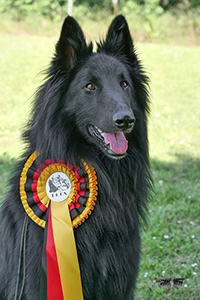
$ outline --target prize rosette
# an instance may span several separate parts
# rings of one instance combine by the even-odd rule
[[[45,228],[45,224],[47,219],[47,209],[51,200],[55,202],[61,202],[66,200],[68,204],[73,228],[82,224],[88,217],[94,208],[97,194],[97,179],[93,167],[88,165],[83,160],[84,170],[78,167],[74,167],[70,165],[65,165],[60,159],[57,164],[54,160],[48,159],[38,167],[37,166],[38,155],[35,151],[30,157],[25,164],[21,175],[20,184],[20,192],[21,200],[25,210],[30,218],[41,227]]]
[[[94,168],[82,160],[83,166],[82,168],[64,164],[62,160],[56,161],[52,159],[47,160],[41,164],[39,163],[40,159],[35,151],[26,162],[22,171],[20,181],[20,195],[23,206],[28,216],[37,224],[45,229],[44,234],[44,242],[42,260],[42,272],[41,283],[40,300],[83,300],[80,271],[79,266],[73,229],[79,226],[88,218],[95,206],[97,194],[97,180]]]

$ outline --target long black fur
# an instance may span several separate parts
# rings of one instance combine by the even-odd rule
[[[81,226],[74,230],[80,266],[84,298],[86,300],[133,300],[140,254],[140,242],[139,227],[145,215],[146,204],[150,194],[151,184],[149,169],[147,130],[148,96],[148,80],[137,57],[126,21],[123,16],[119,16],[114,19],[110,27],[105,41],[99,43],[97,52],[93,53],[92,44],[87,45],[80,27],[72,17],[67,17],[63,25],[59,41],[56,46],[56,51],[50,65],[45,83],[37,90],[32,116],[24,133],[24,139],[27,145],[23,158],[16,167],[16,172],[11,181],[11,189],[1,209],[0,228],[0,300],[39,300],[41,265],[41,253],[43,245],[44,230],[27,217],[20,200],[19,193],[19,179],[24,164],[28,157],[36,150],[41,153],[41,162],[49,158],[62,159],[74,165],[81,165],[80,157],[92,164],[96,171],[98,179],[98,199],[92,215]],[[130,106],[136,118],[135,129],[127,135],[128,149],[126,157],[119,159],[111,159],[88,133],[87,126],[92,123],[105,131],[111,132],[114,130],[111,112],[123,105]],[[123,91],[117,84],[116,74],[119,70],[129,79],[129,91]],[[100,81],[95,84],[101,84],[95,95],[83,88],[88,82],[83,81],[88,77]],[[23,229],[27,229],[26,235],[22,235]],[[20,264],[20,276],[16,275]],[[125,97],[125,104],[121,101]],[[26,240],[21,243],[21,238]],[[20,251],[22,244],[24,248]]]

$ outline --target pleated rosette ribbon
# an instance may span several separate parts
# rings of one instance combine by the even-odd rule
[[[62,160],[57,161],[50,159],[39,165],[39,157],[35,151],[25,163],[20,180],[20,194],[22,203],[25,210],[29,217],[37,224],[45,229],[44,234],[44,246],[42,260],[42,267],[41,290],[40,300],[83,300],[82,286],[74,233],[74,229],[83,223],[89,216],[94,208],[97,195],[97,180],[94,169],[91,165],[87,165],[83,160],[83,168],[75,167],[68,164],[64,164]]]

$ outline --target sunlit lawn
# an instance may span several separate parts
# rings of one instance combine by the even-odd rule
[[[200,133],[200,47],[190,47],[153,44],[138,44],[137,48],[152,81],[151,85],[152,101],[149,125],[150,152],[152,169],[155,185],[155,193],[152,202],[149,207],[149,227],[143,231],[143,250],[136,299],[153,299],[157,300],[170,299],[186,299],[195,300],[200,299],[200,282],[199,278],[200,262],[199,258],[200,248]],[[43,75],[37,75],[48,63],[53,54],[56,38],[25,36],[3,35],[0,39],[0,163],[0,194],[1,200],[5,191],[5,183],[13,163],[20,154],[23,147],[20,141],[20,132],[31,110],[31,96],[43,79]],[[178,289],[173,288],[167,289],[159,288],[155,281],[159,277],[185,277],[184,286]]]

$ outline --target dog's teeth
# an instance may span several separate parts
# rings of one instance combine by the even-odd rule
[[[98,140],[98,142],[100,142],[105,148],[105,150],[109,151],[110,149],[110,145],[108,145],[105,143],[104,136],[104,132],[102,130],[95,126],[91,125],[90,124],[89,130],[90,134]]]

